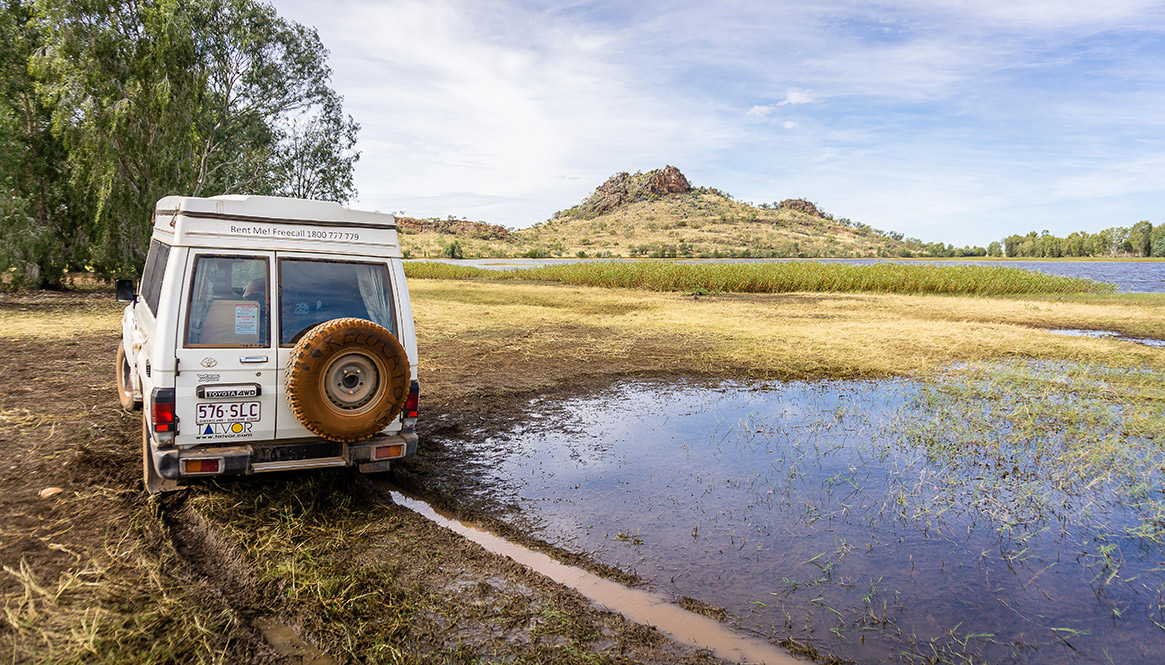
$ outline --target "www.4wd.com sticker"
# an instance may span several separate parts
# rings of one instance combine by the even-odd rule
[[[248,422],[234,423],[212,423],[200,425],[195,439],[213,438],[218,439],[245,438],[252,438],[252,428],[254,423]]]

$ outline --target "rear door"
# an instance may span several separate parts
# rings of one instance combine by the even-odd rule
[[[317,255],[282,251],[277,253],[277,274],[280,287],[275,291],[276,329],[272,332],[279,346],[278,381],[282,384],[286,366],[295,345],[303,335],[321,322],[339,318],[353,317],[372,321],[385,328],[395,336],[399,334],[395,299],[391,288],[389,268],[386,259],[369,257],[321,258]],[[286,398],[278,400],[277,435],[282,439],[315,436],[301,425],[289,407]],[[399,418],[387,429],[399,429]]]
[[[178,363],[175,381],[175,411],[179,419],[179,431],[176,443],[181,447],[211,444],[244,444],[271,440],[276,432],[277,358],[271,313],[274,254],[270,252],[247,252],[229,253],[193,250],[189,255],[183,294],[183,306],[175,355]]]

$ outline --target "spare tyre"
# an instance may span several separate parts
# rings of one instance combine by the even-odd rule
[[[382,430],[401,412],[408,397],[410,366],[404,349],[389,331],[373,322],[357,318],[340,318],[323,323],[309,330],[295,345],[285,370],[284,389],[289,407],[303,426],[320,437],[339,442],[354,442],[368,438]]]

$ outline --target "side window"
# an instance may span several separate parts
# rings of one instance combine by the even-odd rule
[[[267,259],[241,256],[212,256],[202,255],[195,258],[187,317],[186,346],[235,347],[254,347],[267,346],[269,338],[268,276],[269,268]]]
[[[354,317],[370,320],[384,327],[395,335],[395,321],[386,264],[311,260],[281,259],[279,300],[280,316],[280,345],[293,345],[305,331],[322,322],[343,317]]]
[[[156,316],[160,298],[164,273],[170,250],[170,246],[152,239],[143,272],[140,289],[141,293],[151,312]]]

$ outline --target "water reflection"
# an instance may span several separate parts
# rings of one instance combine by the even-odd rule
[[[1165,340],[1135,338],[1126,336],[1113,331],[1076,329],[1050,329],[1049,333],[1071,336],[1079,336],[1122,340],[1153,347],[1165,347]]]
[[[859,662],[1025,662],[1151,662],[1165,647],[1163,551],[1152,513],[1165,503],[1161,480],[1165,454],[1152,438],[1139,437],[1130,473],[1139,474],[1135,486],[1116,476],[1077,485],[1067,475],[1082,473],[1076,461],[1054,457],[1078,454],[1072,440],[1017,432],[1029,421],[1001,416],[990,409],[1022,409],[1023,399],[997,400],[977,418],[948,405],[972,402],[908,381],[784,383],[775,386],[622,384],[599,396],[530,405],[543,419],[503,438],[467,443],[465,453],[484,459],[481,498],[538,537],[640,575],[660,591],[725,607],[745,625],[776,638],[793,638]]]

